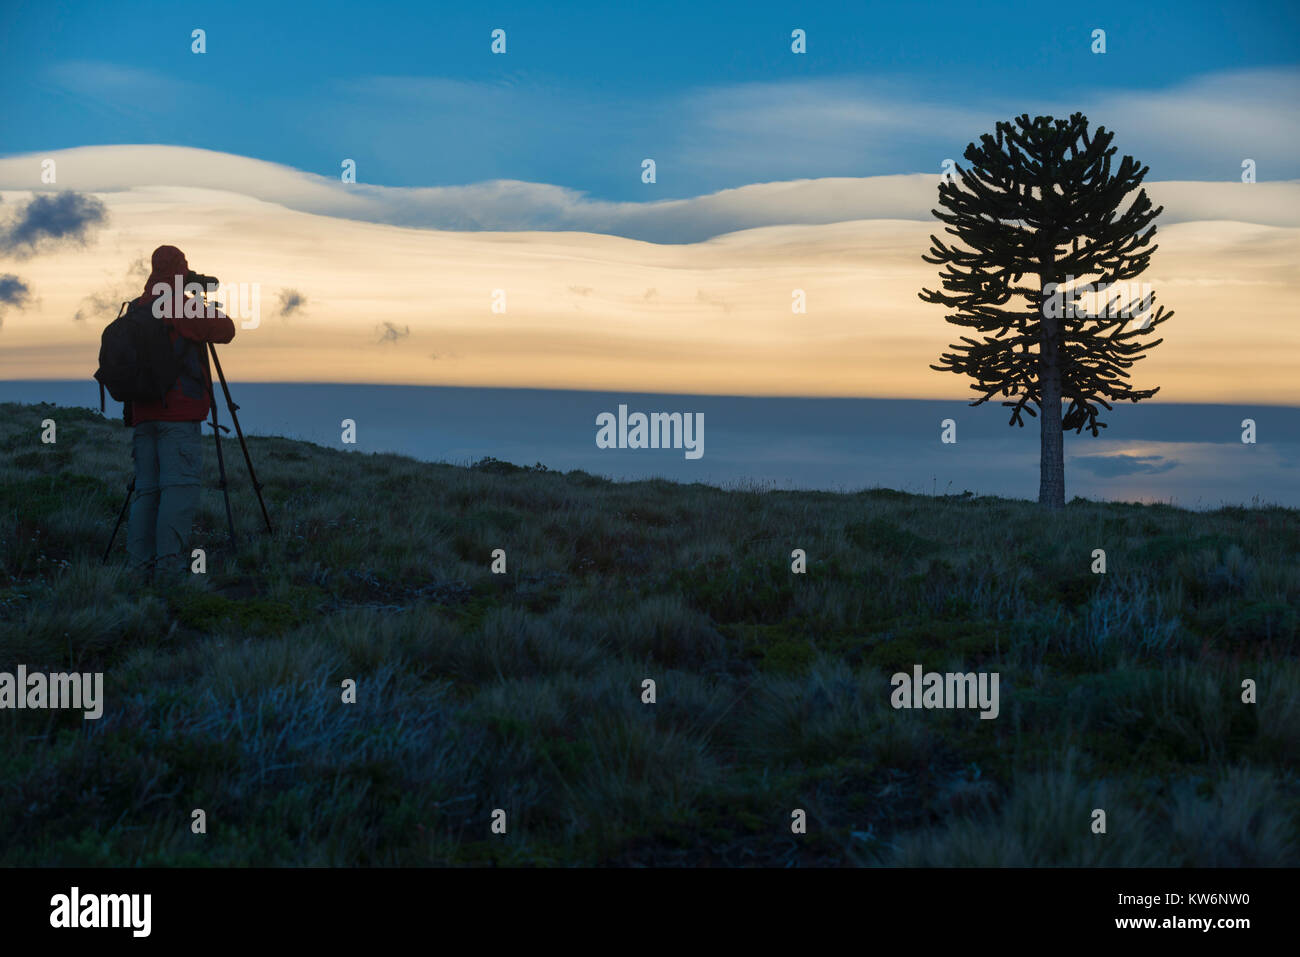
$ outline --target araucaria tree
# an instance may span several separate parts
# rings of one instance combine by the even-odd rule
[[[941,265],[942,292],[922,289],[920,299],[954,309],[946,321],[972,330],[931,368],[972,376],[979,405],[1000,394],[1011,409],[1010,424],[1024,426],[1023,414],[1041,415],[1040,503],[1056,509],[1064,505],[1063,431],[1098,433],[1100,410],[1119,400],[1139,401],[1155,394],[1159,388],[1133,389],[1127,370],[1162,339],[1151,339],[1152,330],[1174,314],[1153,308],[1155,297],[1147,285],[1131,282],[1146,269],[1153,251],[1154,221],[1164,207],[1154,209],[1143,188],[1126,204],[1127,195],[1139,189],[1148,169],[1127,155],[1112,170],[1112,133],[1099,126],[1090,136],[1087,118],[1078,112],[1067,120],[1023,115],[1012,122],[1002,122],[964,152],[968,167],[956,166],[939,186],[939,208],[932,212],[960,242],[950,245],[932,235],[928,262]]]

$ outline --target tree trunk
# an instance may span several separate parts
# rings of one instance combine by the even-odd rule
[[[1039,381],[1040,387],[1040,481],[1039,504],[1052,509],[1059,509],[1064,507],[1064,479],[1061,395],[1061,319],[1043,315],[1040,323],[1041,329]]]

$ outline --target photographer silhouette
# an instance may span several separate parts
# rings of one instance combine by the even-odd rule
[[[134,495],[128,522],[127,549],[131,564],[152,574],[153,568],[182,572],[187,569],[193,518],[199,499],[202,469],[201,425],[211,409],[212,379],[205,343],[228,343],[235,337],[235,323],[220,310],[190,310],[194,315],[186,316],[183,286],[191,274],[184,254],[175,246],[159,246],[152,255],[152,270],[142,295],[131,304],[132,308],[147,307],[167,331],[176,357],[180,360],[180,372],[170,390],[158,401],[129,400],[123,404],[126,423],[133,427]]]

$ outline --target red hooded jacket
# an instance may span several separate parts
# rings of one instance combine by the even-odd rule
[[[131,402],[127,418],[131,426],[146,421],[201,421],[207,417],[210,409],[209,391],[212,383],[206,343],[229,343],[235,337],[235,326],[231,319],[218,310],[214,317],[186,317],[183,310],[185,299],[176,295],[177,288],[183,288],[189,268],[184,254],[175,246],[159,246],[152,255],[152,271],[142,296],[134,302],[152,303],[158,297],[153,292],[157,283],[167,284],[171,318],[161,319],[168,327],[173,345],[178,347],[181,337],[192,342],[182,357],[182,374],[162,402]]]

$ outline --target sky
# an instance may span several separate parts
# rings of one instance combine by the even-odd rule
[[[103,144],[160,143],[218,150],[334,177],[344,157],[357,161],[358,181],[391,186],[448,186],[497,179],[553,184],[611,200],[682,198],[767,180],[936,171],[995,121],[1026,111],[1084,111],[1122,133],[1122,143],[1164,179],[1232,179],[1243,157],[1256,159],[1262,180],[1300,177],[1296,135],[1300,7],[1293,3],[924,3],[656,3],[651,6],[598,3],[403,4],[318,2],[308,6],[235,1],[219,4],[149,3],[8,4],[0,40],[0,88],[6,92],[0,151],[8,154]],[[660,174],[652,192],[640,180],[640,162],[655,157]],[[207,53],[191,54],[191,30],[206,30]],[[491,30],[506,30],[506,54],[490,53]],[[807,54],[792,54],[790,33],[806,30]],[[1106,53],[1091,53],[1093,29],[1106,30]]]
[[[314,4],[309,8],[235,4],[66,4],[7,8],[0,57],[0,379],[88,376],[101,328],[143,282],[142,259],[164,241],[183,247],[195,268],[260,290],[262,317],[229,348],[244,379],[658,391],[719,394],[959,398],[969,393],[963,380],[928,368],[955,337],[940,308],[919,302],[917,291],[937,284],[937,268],[924,263],[941,167],[997,121],[1022,113],[1081,111],[1116,132],[1115,145],[1149,165],[1148,189],[1164,210],[1148,279],[1176,318],[1137,374],[1170,401],[1300,404],[1300,332],[1293,320],[1300,238],[1300,19],[1296,4],[1086,4],[819,4],[495,5],[481,9],[423,4]],[[46,238],[20,243],[36,198],[63,193],[82,204],[51,211]],[[793,29],[806,30],[807,54],[791,52]],[[506,30],[506,54],[490,53],[495,28]],[[806,293],[807,313],[791,314],[793,290]],[[192,53],[192,30],[204,29],[207,53]],[[356,162],[356,183],[340,181],[343,160]],[[1106,52],[1093,53],[1093,30],[1106,30]],[[1253,160],[1258,182],[1241,182],[1244,160]],[[41,182],[45,161],[56,164],[57,182]],[[642,181],[644,159],[655,160],[655,182]]]

